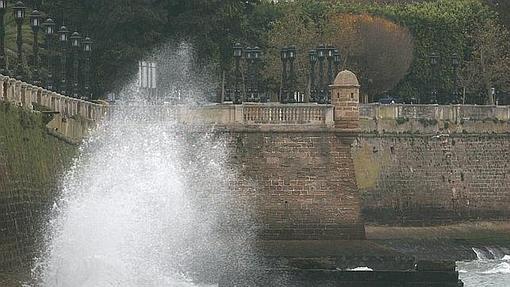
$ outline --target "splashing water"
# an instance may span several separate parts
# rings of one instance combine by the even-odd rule
[[[35,261],[32,286],[196,286],[202,284],[214,284],[223,273],[231,269],[256,264],[250,248],[250,243],[255,232],[247,207],[229,191],[229,185],[235,173],[228,165],[228,152],[225,139],[210,131],[196,131],[168,119],[163,120],[153,115],[154,107],[142,104],[136,107],[117,107],[110,119],[104,122],[80,148],[80,155],[65,176],[61,193],[54,206],[47,230],[46,248]],[[171,106],[166,112],[171,113]]]
[[[510,265],[508,262],[510,258],[510,255],[506,255],[498,256],[499,253],[497,249],[491,248],[486,248],[486,253],[483,249],[473,248],[473,250],[476,254],[478,259],[470,262],[457,262],[460,277],[465,284],[466,287],[483,287],[487,286],[502,287],[510,286]]]

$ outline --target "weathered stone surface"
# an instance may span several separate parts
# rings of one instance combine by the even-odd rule
[[[43,115],[34,113],[0,101],[0,266],[3,270],[10,269],[16,269],[30,262],[34,252],[35,237],[41,229],[41,211],[56,194],[58,180],[64,164],[71,158],[75,148],[47,134]]]
[[[414,225],[431,224],[473,219],[508,219],[510,215],[510,164],[510,135],[457,134],[453,135],[426,135],[412,134],[374,135],[362,134],[352,146],[358,184],[363,202],[363,213],[367,221],[376,223]]]
[[[236,188],[239,193],[249,197],[251,202],[256,205],[257,219],[261,225],[260,237],[264,239],[364,239],[363,222],[361,218],[359,194],[356,185],[350,146],[353,138],[337,132],[272,132],[230,132],[231,162],[234,170],[238,171],[241,178],[238,182]]]

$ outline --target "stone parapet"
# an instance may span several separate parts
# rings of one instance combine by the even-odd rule
[[[386,104],[373,103],[371,104],[360,104],[360,118],[365,119],[381,120],[394,119],[422,119],[442,121],[448,121],[456,123],[466,120],[480,120],[495,119],[501,121],[510,121],[510,106],[495,106],[473,105],[444,105]]]
[[[27,109],[34,109],[34,104],[41,106],[53,112],[59,113],[64,117],[80,117],[84,119],[96,122],[102,119],[107,112],[108,106],[65,96],[15,79],[7,76],[0,75],[0,101],[11,103]]]

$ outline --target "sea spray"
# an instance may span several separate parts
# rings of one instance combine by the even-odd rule
[[[80,155],[64,178],[62,191],[54,206],[47,228],[46,247],[37,259],[33,270],[34,286],[191,286],[195,284],[211,284],[217,282],[218,277],[233,270],[249,270],[259,263],[250,248],[257,228],[250,219],[251,209],[232,192],[231,186],[236,171],[228,165],[229,153],[225,139],[211,130],[199,130],[179,123],[171,117],[159,117],[163,114],[172,115],[172,107],[155,106],[146,102],[145,96],[131,86],[123,92],[124,100],[112,108],[109,116],[80,148]]]

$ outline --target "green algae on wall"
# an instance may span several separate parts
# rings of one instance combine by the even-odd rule
[[[7,269],[16,269],[26,266],[31,258],[38,232],[40,231],[42,211],[55,196],[57,192],[60,177],[63,173],[65,166],[70,164],[71,160],[76,153],[77,148],[48,134],[46,128],[46,123],[50,120],[47,115],[22,109],[11,104],[5,103],[0,103],[0,267]]]

